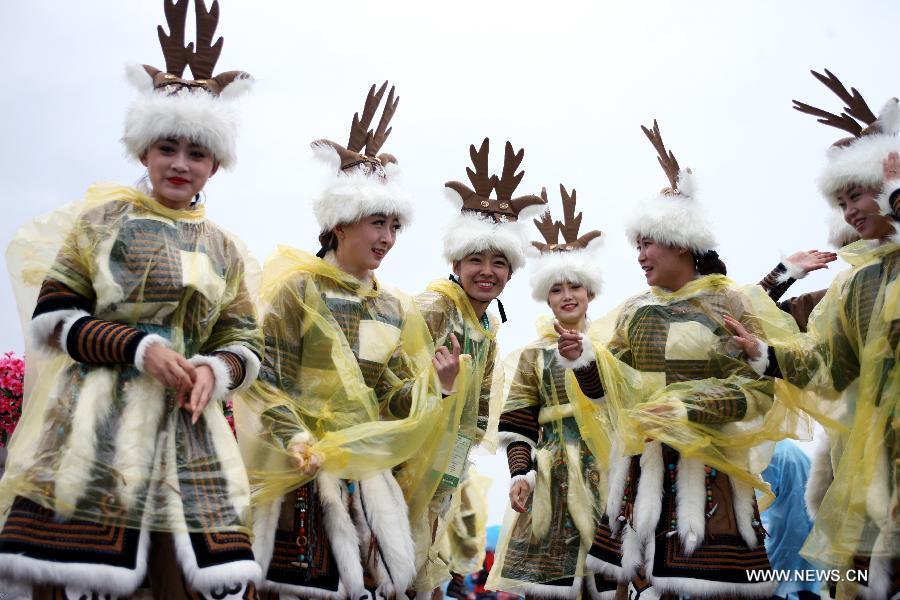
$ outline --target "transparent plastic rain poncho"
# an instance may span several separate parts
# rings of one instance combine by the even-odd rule
[[[626,455],[642,453],[646,439],[658,440],[761,491],[763,509],[772,499],[770,488],[759,475],[769,463],[774,442],[789,437],[808,439],[811,435],[811,420],[798,409],[800,392],[778,379],[757,375],[723,323],[723,315],[729,314],[766,342],[786,339],[799,331],[791,316],[778,308],[759,286],[739,286],[723,275],[709,275],[693,280],[674,293],[655,288],[628,300],[606,317],[592,324],[588,337],[592,342],[605,392],[605,401],[596,405],[583,395],[573,378],[566,382],[584,438],[599,460],[607,460],[610,433],[620,438]]]
[[[29,386],[22,419],[10,444],[6,473],[0,488],[3,520],[15,495],[23,495],[62,515],[112,525],[168,531],[242,530],[248,532],[249,485],[235,440],[219,402],[208,405],[198,423],[192,426],[190,412],[177,408],[174,392],[130,365],[98,366],[77,363],[59,351],[48,356],[34,351],[28,356]],[[94,317],[129,325],[165,337],[173,349],[187,357],[238,344],[261,355],[262,338],[245,281],[245,262],[235,240],[204,217],[204,209],[173,211],[133,188],[100,184],[89,188],[85,200],[38,219],[22,229],[6,253],[19,301],[33,305],[45,276],[57,280],[94,303]]]
[[[447,564],[450,572],[465,575],[481,570],[486,551],[486,533],[488,514],[487,494],[492,484],[492,479],[477,472],[474,468],[469,468],[466,477],[453,497],[451,505],[446,516],[448,523],[444,536],[438,543],[441,557]]]
[[[528,585],[583,575],[584,558],[591,544],[604,507],[607,463],[598,461],[583,441],[566,389],[566,370],[559,362],[556,349],[558,337],[550,317],[540,317],[537,322],[538,339],[510,355],[504,362],[505,384],[501,392],[505,400],[502,413],[537,407],[540,438],[535,450],[535,487],[527,503],[528,513],[517,513],[508,507],[487,587],[522,594],[530,593]],[[605,432],[608,427],[596,427]],[[604,415],[594,414],[601,420]]]
[[[397,472],[397,480],[409,500],[409,512],[416,548],[429,548],[427,552],[417,550],[417,577],[413,587],[418,591],[432,590],[449,577],[448,567],[439,555],[439,548],[433,543],[441,538],[448,522],[440,515],[445,514],[451,498],[467,470],[470,450],[477,444],[491,452],[496,448],[499,409],[498,398],[492,392],[492,387],[501,383],[501,370],[496,367],[496,337],[498,326],[496,319],[488,317],[488,327],[477,317],[462,286],[448,280],[438,280],[429,284],[426,291],[415,298],[416,306],[421,313],[436,346],[451,347],[450,333],[454,333],[461,347],[461,367],[451,394],[444,399],[446,415],[435,435],[428,440],[423,456],[433,455],[441,459],[431,461],[436,467],[428,469],[419,456]]]
[[[430,442],[452,413],[453,403],[443,401],[432,362],[433,346],[425,323],[409,298],[376,282],[369,287],[328,261],[282,245],[266,263],[263,270],[261,298],[266,347],[260,377],[250,389],[239,395],[234,406],[238,435],[250,478],[255,502],[267,503],[311,480],[293,466],[289,447],[302,440],[323,457],[322,469],[338,477],[351,480],[364,479],[406,461],[413,482],[425,481],[433,470],[442,472],[447,458]]]
[[[808,332],[774,344],[778,365],[785,379],[817,394],[804,396],[803,407],[826,427],[833,444],[834,481],[823,500],[802,555],[819,564],[834,567],[848,566],[855,554],[897,558],[900,554],[897,490],[899,469],[897,409],[900,395],[900,243],[884,243],[879,245],[863,240],[845,247],[838,254],[854,268],[840,274],[810,317]]]

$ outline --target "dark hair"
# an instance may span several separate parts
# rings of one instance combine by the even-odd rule
[[[318,238],[321,248],[316,254],[317,257],[322,258],[330,251],[336,250],[338,245],[337,237],[332,230],[320,233]]]
[[[725,264],[714,250],[710,250],[701,255],[694,253],[694,261],[697,272],[703,275],[715,274],[726,275],[727,269]]]

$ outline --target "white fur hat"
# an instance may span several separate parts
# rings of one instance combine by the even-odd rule
[[[819,189],[833,207],[838,205],[838,194],[852,184],[860,185],[881,190],[883,182],[883,160],[892,152],[900,152],[900,139],[897,134],[900,127],[900,108],[897,97],[890,99],[876,117],[859,92],[854,87],[849,91],[832,72],[825,69],[823,74],[811,70],[812,75],[835,94],[844,103],[843,112],[837,114],[794,100],[794,109],[817,117],[819,122],[852,134],[835,142],[827,151],[826,164],[818,179]]]
[[[578,249],[565,252],[552,252],[544,253],[531,261],[531,275],[532,297],[539,302],[546,302],[552,286],[563,282],[578,283],[582,285],[592,294],[597,295],[602,291],[602,279],[598,254],[597,250],[602,246],[602,238],[596,238],[590,242],[586,249]]]
[[[646,237],[664,245],[689,249],[698,254],[702,254],[713,249],[717,244],[710,221],[703,206],[695,199],[696,185],[691,169],[681,169],[673,153],[666,150],[656,120],[654,120],[652,130],[642,126],[641,128],[658,153],[658,160],[670,183],[670,187],[664,189],[657,195],[638,203],[633,210],[626,222],[626,234],[629,241],[635,243],[640,237]]]
[[[502,253],[508,260],[513,271],[521,269],[526,264],[526,240],[524,224],[517,221],[505,221],[497,222],[487,216],[473,212],[465,212],[454,217],[446,229],[443,237],[444,257],[451,264],[471,254],[491,250]]]
[[[637,203],[626,223],[626,234],[629,242],[635,242],[642,237],[646,237],[664,245],[691,249],[694,253],[701,254],[713,249],[717,244],[710,220],[703,206],[694,198],[695,188],[694,177],[690,170],[685,169],[678,172],[677,193],[662,193]]]
[[[602,232],[595,229],[579,236],[583,213],[575,213],[577,201],[576,189],[572,189],[571,194],[560,183],[560,192],[563,208],[563,221],[553,221],[549,209],[542,215],[541,219],[535,219],[534,223],[545,242],[531,242],[541,255],[532,262],[531,286],[534,299],[540,302],[546,302],[550,290],[554,285],[565,282],[582,284],[591,294],[597,295],[601,292],[602,282],[597,252],[602,245]],[[547,194],[545,188],[540,195],[547,202]],[[564,241],[560,244],[559,235],[562,234]]]
[[[215,2],[209,11],[202,0],[195,0],[197,41],[185,45],[184,36],[189,2],[165,3],[164,8],[169,34],[159,27],[159,38],[166,63],[166,72],[147,65],[127,67],[127,78],[139,90],[139,96],[127,110],[122,140],[130,156],[139,160],[153,143],[164,138],[185,138],[210,150],[223,169],[231,168],[236,162],[237,115],[232,102],[251,88],[253,79],[244,71],[229,71],[213,76],[213,72],[223,45],[223,37],[212,42],[219,16],[219,7]],[[195,80],[184,79],[183,74],[188,65]]]
[[[138,160],[155,141],[168,137],[179,138],[184,137],[210,150],[223,168],[230,169],[236,162],[236,141],[238,126],[238,119],[233,100],[252,86],[252,78],[244,76],[225,88],[219,97],[201,90],[194,90],[185,87],[171,93],[153,88],[152,78],[147,78],[139,96],[128,108],[122,140],[130,156]],[[142,67],[129,67],[129,79],[136,83],[140,80]]]
[[[467,169],[472,188],[456,180],[445,183],[445,195],[461,213],[451,221],[444,235],[444,258],[452,264],[470,254],[492,249],[502,253],[508,260],[513,271],[520,269],[526,262],[526,234],[523,222],[545,211],[546,199],[533,195],[526,195],[513,198],[514,193],[524,175],[524,171],[516,172],[524,157],[524,149],[515,152],[510,142],[505,143],[504,165],[501,176],[491,175],[488,164],[490,142],[485,137],[479,149],[470,144],[470,157],[476,170]]]
[[[340,169],[341,162],[338,154],[330,145],[317,143],[312,145],[315,156],[327,164],[328,170],[325,183],[320,192],[313,200],[313,210],[321,232],[328,232],[337,225],[355,223],[368,216],[378,214],[397,216],[402,227],[407,227],[412,220],[413,212],[413,205],[401,182],[399,167],[394,163],[384,164],[384,177],[364,168]]]

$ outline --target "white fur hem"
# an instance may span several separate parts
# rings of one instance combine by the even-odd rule
[[[210,400],[210,403],[222,401],[228,393],[231,382],[231,376],[227,364],[221,359],[215,356],[201,355],[195,355],[188,360],[193,366],[200,366],[204,365],[210,367],[214,376],[214,385]]]
[[[156,334],[151,334],[144,337],[139,344],[136,350],[135,359],[135,366],[140,372],[144,373],[144,361],[145,355],[150,346],[157,343],[162,344],[169,349],[170,345],[168,340]]]
[[[704,538],[706,521],[705,516],[706,498],[705,477],[705,466],[701,460],[681,456],[678,463],[676,506],[678,535],[685,555],[690,556],[702,542]]]
[[[110,594],[114,596],[130,596],[144,580],[146,573],[149,534],[145,531],[140,532],[135,570],[108,565],[76,563],[49,562],[18,554],[0,554],[0,577],[37,584],[49,584],[63,586],[69,588]]]
[[[748,363],[753,370],[759,375],[762,376],[765,372],[769,365],[768,346],[766,343],[761,340],[757,340],[757,347],[759,351],[759,356],[756,358],[748,358]]]
[[[662,488],[665,471],[663,463],[661,442],[653,441],[646,444],[640,459],[641,475],[638,482],[633,511],[634,527],[626,527],[622,542],[622,562],[623,574],[626,579],[634,578],[639,568],[646,566],[649,570],[652,565],[652,560],[648,560],[645,555],[654,551],[654,532],[659,521],[662,507]]]
[[[261,364],[260,358],[252,351],[245,346],[236,344],[217,349],[221,351],[231,352],[239,356],[244,361],[244,377],[240,384],[232,388],[232,392],[242,391],[249,388],[258,377]],[[230,384],[234,385],[235,381]]]
[[[813,451],[810,471],[804,494],[804,498],[807,512],[811,519],[815,519],[825,495],[834,479],[830,450],[830,441],[827,435],[823,430],[822,437]]]
[[[261,571],[259,563],[254,560],[235,561],[203,568],[198,566],[193,548],[188,534],[184,532],[173,532],[172,534],[177,558],[188,583],[192,588],[202,593],[208,593],[216,588],[220,588],[238,583],[244,585],[248,582],[258,584],[261,578]]]
[[[777,582],[749,583],[732,583],[690,578],[670,577],[659,577],[650,577],[653,586],[659,594],[668,593],[701,597],[740,598],[770,598],[774,593],[777,587]]]
[[[532,492],[535,488],[536,472],[533,468],[526,474],[522,475],[522,474],[511,477],[510,482],[510,491],[516,482],[520,481],[524,481],[529,484],[529,488]]]
[[[561,355],[557,348],[556,355],[561,366],[566,369],[579,369],[596,362],[596,356],[593,345],[587,337],[583,335],[582,340],[582,352],[581,356],[574,360],[567,359]]]
[[[628,581],[624,576],[622,567],[609,563],[589,554],[585,557],[585,570],[603,575],[603,576],[613,578],[620,583],[624,583]]]
[[[62,323],[65,330],[65,324],[69,322],[69,326],[83,316],[90,316],[88,312],[78,309],[63,309],[42,314],[35,317],[30,321],[28,334],[33,348],[41,353],[50,354],[60,351],[66,352],[65,338],[61,332],[57,341],[59,349],[52,347],[48,342],[57,326]]]

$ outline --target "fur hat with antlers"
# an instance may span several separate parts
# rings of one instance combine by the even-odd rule
[[[579,230],[584,213],[575,214],[576,200],[576,192],[573,188],[571,196],[560,183],[564,222],[553,221],[549,209],[540,218],[533,221],[545,241],[531,243],[540,252],[540,256],[533,261],[531,280],[533,296],[538,302],[546,302],[552,286],[563,282],[578,283],[584,286],[588,292],[595,295],[600,293],[602,285],[599,263],[596,252],[602,244],[602,233],[596,229],[579,236]],[[546,189],[542,189],[541,197],[547,202]],[[559,237],[561,233],[564,241],[560,244]]]
[[[489,139],[485,137],[479,150],[470,145],[470,155],[475,171],[467,167],[467,172],[472,188],[458,181],[447,182],[445,186],[448,197],[462,213],[450,224],[444,236],[444,257],[451,264],[471,254],[491,249],[503,253],[514,272],[526,263],[524,226],[520,221],[541,214],[546,204],[546,199],[533,195],[512,197],[524,175],[524,171],[516,172],[524,157],[524,148],[516,152],[508,141],[505,146],[504,164],[501,176],[491,175],[488,164],[489,150]],[[493,190],[495,197],[490,197]]]
[[[821,192],[833,206],[837,206],[837,195],[851,183],[881,189],[883,176],[882,162],[890,152],[900,152],[900,138],[897,133],[900,128],[900,108],[897,97],[890,99],[876,117],[858,91],[851,87],[849,92],[834,74],[825,69],[825,75],[812,71],[812,75],[834,93],[845,105],[841,114],[834,114],[798,101],[793,101],[795,110],[818,117],[819,122],[852,134],[837,141],[829,148],[826,165],[818,181]]]
[[[370,128],[389,84],[386,80],[379,89],[372,85],[367,95],[362,114],[355,113],[351,125],[349,140],[346,147],[324,138],[311,143],[315,155],[330,167],[328,182],[314,202],[313,209],[322,233],[330,232],[336,225],[357,222],[361,219],[374,214],[394,215],[398,217],[402,227],[407,226],[412,216],[412,204],[397,181],[398,173],[397,160],[392,154],[378,153],[393,129],[389,125],[399,102],[399,97],[395,97],[395,88],[391,86],[377,129]]]
[[[244,71],[230,71],[212,76],[224,43],[222,36],[212,43],[219,16],[218,0],[214,0],[208,12],[202,0],[194,0],[197,40],[185,45],[185,30],[189,0],[164,0],[164,11],[169,30],[167,35],[161,25],[157,30],[166,64],[165,72],[148,65],[128,67],[128,79],[142,94],[128,109],[123,140],[130,155],[138,160],[156,140],[167,137],[185,137],[209,149],[223,168],[230,168],[236,161],[237,116],[231,101],[252,87],[252,79]],[[184,71],[189,65],[193,79],[183,79]]]
[[[626,231],[629,241],[634,242],[643,237],[647,237],[659,243],[671,246],[691,249],[696,254],[701,255],[713,249],[717,245],[710,222],[703,207],[695,198],[695,188],[694,177],[690,169],[681,169],[673,153],[665,149],[656,119],[651,130],[643,126],[641,128],[658,153],[658,160],[669,181],[670,187],[665,188],[656,196],[640,203],[627,223]]]

